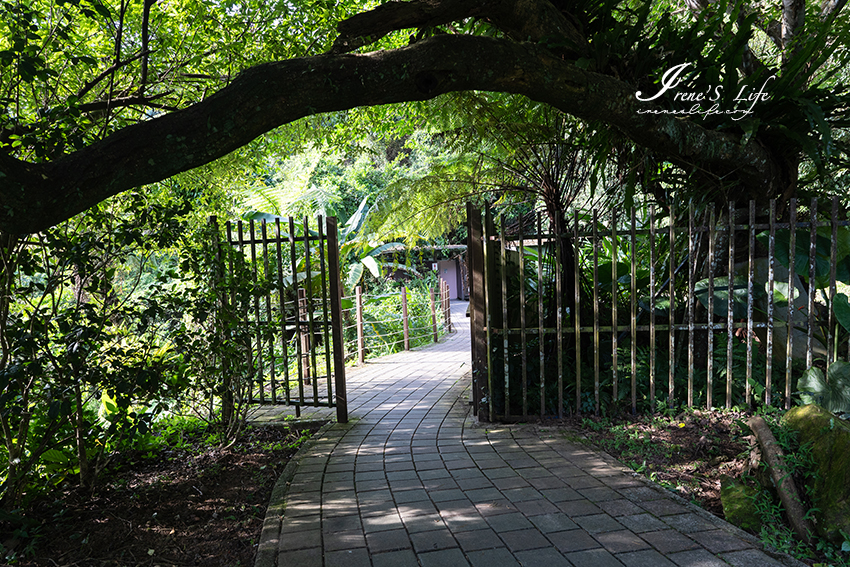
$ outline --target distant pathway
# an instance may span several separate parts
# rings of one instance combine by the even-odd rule
[[[766,555],[755,540],[721,520],[637,478],[610,457],[564,441],[555,428],[542,430],[526,426],[479,426],[469,414],[468,381],[460,378],[470,370],[469,329],[465,302],[452,303],[456,332],[444,342],[422,349],[377,359],[347,372],[350,423],[329,426],[291,461],[271,498],[255,567],[468,567],[586,567],[759,566],[803,565],[787,557]]]

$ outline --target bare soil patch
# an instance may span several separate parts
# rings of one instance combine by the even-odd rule
[[[743,421],[748,415],[739,412],[695,410],[672,417],[644,416],[627,416],[611,420],[602,418],[574,418],[566,420],[565,428],[569,436],[603,450],[623,463],[716,515],[723,518],[723,511],[720,496],[720,480],[723,475],[739,477],[744,469],[749,453],[751,433]]]
[[[212,448],[199,442],[181,450],[163,449],[143,454],[138,452],[124,454],[101,480],[95,493],[76,487],[67,487],[36,504],[28,514],[40,523],[32,532],[37,536],[34,555],[25,558],[16,565],[31,566],[105,567],[110,566],[252,566],[267,506],[274,485],[303,440],[318,429],[318,424],[304,428],[250,427],[228,449]]]

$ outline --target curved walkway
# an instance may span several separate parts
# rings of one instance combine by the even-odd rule
[[[440,344],[375,360],[347,374],[350,423],[327,426],[289,464],[273,494],[267,513],[256,567],[407,567],[504,566],[581,567],[766,566],[803,565],[786,556],[764,554],[757,541],[721,520],[640,479],[610,457],[566,441],[553,429],[520,426],[479,426],[469,414],[468,379],[461,380],[470,363],[466,302],[452,304],[456,333]]]

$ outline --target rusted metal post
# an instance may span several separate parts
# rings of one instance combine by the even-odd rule
[[[431,316],[433,339],[434,343],[438,342],[439,337],[438,334],[438,330],[436,318],[436,312],[434,298],[435,291],[433,287],[429,287],[429,304]],[[470,311],[470,317],[473,315]]]
[[[362,364],[365,362],[365,344],[364,331],[363,308],[362,287],[357,285],[355,289],[356,307],[356,324],[358,353],[358,362]]]
[[[401,291],[401,304],[402,308],[403,330],[403,340],[404,350],[410,350],[409,322],[407,300],[407,290],[405,286],[402,286]]]

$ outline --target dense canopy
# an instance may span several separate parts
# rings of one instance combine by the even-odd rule
[[[449,92],[475,90],[521,94],[613,132],[658,158],[683,168],[699,186],[759,199],[791,197],[797,191],[800,163],[805,158],[821,173],[843,167],[841,132],[849,116],[841,66],[847,55],[847,19],[843,14],[844,2],[685,3],[590,0],[569,3],[556,0],[418,0],[386,3],[339,21],[335,35],[329,27],[356,3],[293,9],[290,4],[134,2],[67,1],[3,4],[3,37],[0,53],[3,110],[0,121],[0,230],[14,234],[37,232],[69,218],[108,197],[211,162],[275,128],[318,113],[408,101],[428,100]]]

